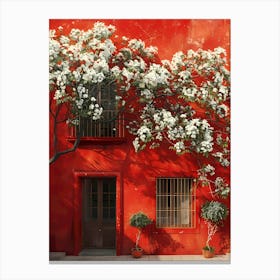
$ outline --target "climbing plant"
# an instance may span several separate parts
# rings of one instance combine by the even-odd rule
[[[148,46],[140,39],[115,36],[115,27],[97,21],[90,30],[72,29],[68,35],[64,34],[62,27],[55,30],[50,30],[49,55],[50,112],[54,125],[53,137],[54,153],[51,159],[51,163],[64,153],[71,152],[77,148],[80,138],[79,129],[77,129],[77,138],[72,148],[58,152],[56,135],[58,123],[65,122],[69,125],[79,127],[79,120],[81,116],[96,121],[102,118],[103,107],[92,94],[92,89],[105,84],[114,83],[117,87],[116,101],[119,112],[126,112],[133,117],[126,124],[127,131],[134,136],[133,145],[136,152],[146,149],[160,148],[162,143],[168,143],[170,149],[179,155],[190,152],[197,160],[198,165],[197,172],[199,181],[209,186],[212,197],[226,198],[229,193],[229,186],[227,181],[216,173],[215,167],[217,163],[227,169],[230,164],[230,74],[226,51],[219,46],[213,50],[192,50],[180,51],[174,54],[171,60],[160,60],[157,54],[157,48],[153,46]],[[59,117],[62,111],[64,117]]]

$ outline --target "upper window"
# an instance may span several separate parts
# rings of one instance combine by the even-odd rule
[[[190,178],[158,178],[156,182],[156,224],[159,228],[163,227],[174,228],[195,228],[195,216],[196,212],[195,203],[195,187],[194,180]]]
[[[95,87],[90,90],[90,95],[95,98],[97,103],[101,105],[103,109],[103,112],[99,120],[94,120],[87,118],[80,117],[79,121],[81,137],[123,137],[124,131],[123,133],[124,126],[123,128],[122,120],[119,118],[116,101],[116,87],[114,83],[107,84],[103,84]]]

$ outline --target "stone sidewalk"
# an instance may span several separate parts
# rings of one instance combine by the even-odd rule
[[[210,263],[223,264],[230,264],[230,254],[222,255],[216,255],[215,257],[208,259],[205,258],[201,255],[143,255],[142,258],[136,259],[130,255],[112,256],[66,256],[65,253],[56,252],[54,253],[50,253],[50,264],[71,263],[69,264],[76,263],[94,263],[98,264],[117,263],[121,263],[125,264],[130,263],[134,264],[137,263],[158,263],[156,264],[165,263],[180,263],[185,264],[189,263],[206,264]]]

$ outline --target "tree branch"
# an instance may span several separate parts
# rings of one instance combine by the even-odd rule
[[[55,161],[62,155],[72,152],[76,150],[80,142],[80,138],[81,138],[80,134],[80,130],[78,128],[77,132],[76,139],[74,144],[73,147],[65,150],[64,151],[56,152],[53,157],[49,160],[49,164],[51,164]]]
[[[57,120],[62,106],[60,103],[54,115],[52,113],[52,115],[54,119],[53,136],[53,140],[54,154],[49,161],[49,164],[51,164],[57,160],[61,155],[66,154],[72,152],[76,150],[80,142],[80,129],[77,129],[77,133],[75,142],[72,148],[67,149],[63,151],[57,151],[57,124],[61,123],[62,122]]]

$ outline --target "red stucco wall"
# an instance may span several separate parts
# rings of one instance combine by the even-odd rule
[[[75,247],[79,242],[79,222],[80,216],[77,195],[79,191],[78,181],[75,177],[75,171],[96,172],[115,172],[120,175],[121,201],[119,208],[119,234],[118,245],[120,254],[128,254],[135,240],[136,230],[129,225],[129,219],[132,214],[139,211],[145,212],[150,218],[155,219],[155,182],[157,177],[188,177],[197,175],[195,161],[189,154],[178,156],[166,146],[156,150],[149,150],[135,153],[130,136],[125,143],[117,145],[82,146],[73,153],[61,156],[57,161],[50,166],[50,251],[64,251],[68,254],[77,253]],[[181,50],[185,51],[191,48],[195,50],[199,48],[210,49],[220,46],[226,49],[229,57],[230,51],[230,20],[98,20],[116,26],[118,35],[123,36],[142,39],[148,45],[158,46],[159,58],[164,59],[171,59],[174,53]],[[207,229],[204,223],[197,215],[197,228],[193,230],[156,229],[154,225],[149,226],[145,231],[141,239],[140,244],[147,253],[158,254],[200,254],[207,237]],[[50,20],[50,29],[55,29],[60,26],[64,26],[64,32],[68,33],[73,28],[80,28],[86,30],[92,27],[95,20]],[[212,243],[218,252],[222,253],[228,250],[230,227],[229,218],[223,227],[214,237]],[[62,126],[59,136],[59,143],[63,149],[72,145],[66,141],[67,128]],[[199,213],[199,206],[205,199],[206,189],[197,189],[197,207]],[[229,179],[229,171],[220,169],[221,175]]]

